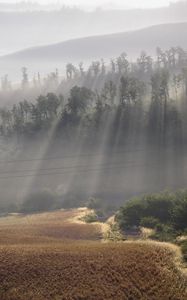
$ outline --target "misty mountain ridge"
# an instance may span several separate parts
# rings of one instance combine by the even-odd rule
[[[112,10],[100,9],[92,11],[86,11],[76,8],[63,7],[59,9],[49,11],[42,8],[39,10],[32,10],[32,4],[30,9],[21,10],[4,11],[1,4],[0,7],[0,27],[1,45],[0,52],[6,54],[20,50],[24,48],[61,42],[67,40],[89,36],[110,34],[118,32],[126,32],[130,30],[135,30],[159,24],[181,22],[187,22],[187,17],[186,13],[187,9],[187,2],[179,2],[166,7],[151,9]],[[17,7],[20,9],[21,5],[8,6],[6,3],[3,7]],[[26,2],[25,7],[29,7]]]
[[[100,60],[102,57],[106,62],[112,58],[118,57],[122,52],[126,52],[129,60],[135,60],[143,50],[155,57],[157,47],[163,48],[165,50],[171,47],[180,47],[186,50],[187,48],[187,41],[184,37],[187,31],[187,22],[183,23],[163,24],[134,31],[113,34],[96,36],[70,40],[63,42],[44,46],[40,46],[26,49],[4,56],[0,56],[0,77],[8,74],[9,78],[14,82],[20,81],[21,69],[25,65],[28,69],[31,77],[39,72],[43,76],[58,68],[62,74],[65,72],[65,65],[70,62],[78,65],[82,60],[86,66],[93,60]]]
[[[67,62],[69,61],[76,62],[83,60],[89,61],[95,59],[109,59],[116,56],[125,51],[131,59],[135,58],[144,50],[154,56],[156,48],[159,47],[166,49],[172,46],[179,46],[187,50],[187,41],[183,38],[187,31],[187,22],[185,23],[162,24],[138,30],[121,33],[117,33],[109,35],[105,35],[75,39],[55,44],[30,48],[8,55],[1,57],[1,61],[20,61],[26,63],[32,61],[36,62],[37,61]]]

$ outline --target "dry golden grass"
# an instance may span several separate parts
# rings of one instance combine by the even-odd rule
[[[84,214],[85,214],[85,209],[79,210],[75,209],[73,210],[61,210],[53,212],[30,215],[15,215],[4,218],[0,218],[0,244],[28,243],[45,242],[43,241],[49,242],[50,239],[87,240],[97,240],[102,238],[102,230],[101,225],[97,224],[86,224],[82,222],[77,222],[78,218]]]
[[[187,300],[185,276],[179,269],[174,258],[176,258],[176,249],[160,243],[147,242],[102,243],[93,240],[100,238],[103,229],[100,225],[75,223],[81,211],[76,210],[55,212],[30,216],[14,216],[6,218],[0,220],[0,300],[99,300]]]

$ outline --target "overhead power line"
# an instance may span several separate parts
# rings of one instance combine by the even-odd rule
[[[148,153],[155,153],[155,152],[159,153],[159,150],[150,150],[139,148],[141,149],[135,149],[131,150],[131,149],[120,151],[107,152],[89,153],[85,153],[74,155],[68,155],[53,157],[46,157],[34,158],[24,159],[6,160],[0,160],[0,164],[5,164],[18,163],[25,162],[42,161],[59,160],[71,158],[91,157],[104,156],[108,156],[118,154],[122,154],[143,152]],[[174,150],[169,148],[165,150]]]
[[[50,171],[72,169],[85,168],[92,167],[91,163],[90,165],[80,165],[68,166],[52,167],[48,168],[30,169],[26,169],[20,170],[22,169],[16,170],[3,171],[1,172],[0,170],[0,174],[9,174],[18,173],[31,172],[46,171]],[[95,164],[94,162],[94,166],[107,166],[120,165],[124,163],[124,161],[118,161],[120,162],[107,163],[103,163]],[[134,163],[134,161],[128,161],[125,163]]]
[[[62,175],[73,174],[77,175],[78,173],[97,172],[101,172],[106,170],[119,169],[123,169],[129,167],[143,167],[156,165],[157,167],[158,165],[157,163],[143,164],[124,164],[119,163],[119,165],[113,165],[115,166],[110,165],[100,168],[90,168],[73,171],[56,172],[48,173],[39,173],[31,174],[17,175],[13,175],[4,177],[0,177],[0,180],[3,179],[21,178],[32,177],[49,176],[56,175]]]

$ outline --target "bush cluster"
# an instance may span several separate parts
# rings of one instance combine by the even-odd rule
[[[180,233],[184,232],[187,227],[187,190],[181,190],[176,192],[168,192],[168,191],[155,194],[146,195],[141,197],[132,199],[129,201],[122,207],[120,209],[116,216],[116,219],[119,225],[122,230],[136,226],[137,227],[142,226],[155,229],[158,237],[162,235],[162,239],[165,239],[164,236],[173,235],[176,233]]]

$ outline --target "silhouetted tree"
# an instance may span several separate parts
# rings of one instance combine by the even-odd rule
[[[27,69],[28,68],[24,67],[22,69],[22,87],[23,89],[28,88],[29,83]]]

